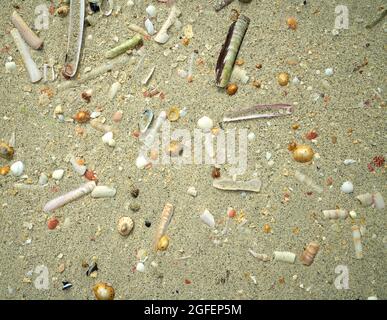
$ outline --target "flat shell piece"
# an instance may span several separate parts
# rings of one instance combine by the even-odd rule
[[[154,115],[153,111],[152,111],[148,109],[144,111],[141,117],[140,123],[139,124],[139,128],[141,133],[145,133],[153,121]]]
[[[234,181],[231,179],[215,179],[213,182],[213,187],[218,188],[216,189],[235,191],[243,191],[260,192],[261,186],[261,181],[258,179],[254,179],[247,181]]]

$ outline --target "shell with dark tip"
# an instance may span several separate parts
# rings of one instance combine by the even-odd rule
[[[143,112],[143,113],[140,120],[139,127],[141,133],[145,133],[147,131],[151,124],[154,118],[154,114],[152,110],[148,109]]]
[[[14,148],[11,146],[3,142],[1,142],[0,145],[0,157],[5,159],[8,160],[12,160],[14,153]]]

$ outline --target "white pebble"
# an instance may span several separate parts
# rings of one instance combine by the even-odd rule
[[[200,217],[203,222],[212,228],[216,227],[215,226],[215,221],[213,215],[206,209],[202,214]]]
[[[352,193],[354,188],[352,182],[348,181],[347,181],[343,183],[341,187],[341,191],[348,194],[348,193]]]
[[[145,265],[141,262],[139,262],[136,266],[136,270],[140,272],[145,272]]]
[[[41,173],[39,179],[39,183],[38,181],[39,185],[41,185],[42,186],[47,184],[48,182],[48,178],[46,174],[45,173]]]
[[[352,211],[349,212],[350,217],[353,219],[355,219],[357,216],[356,212],[352,210]]]
[[[332,76],[333,74],[333,68],[328,68],[326,69],[325,70],[325,75],[328,76]]]
[[[150,18],[151,16],[151,18],[156,16],[157,12],[156,8],[152,5],[149,5],[146,9],[146,13],[147,13]]]
[[[343,161],[344,165],[350,165],[356,163],[356,160],[350,159],[346,159]]]
[[[206,116],[204,116],[198,120],[197,124],[199,128],[205,131],[209,131],[213,126],[213,120]]]
[[[137,168],[141,169],[145,167],[149,162],[144,156],[140,155],[141,156],[138,156],[136,160],[136,164]]]
[[[93,111],[90,116],[90,118],[94,119],[99,117],[101,114],[101,112]]]
[[[54,171],[53,170],[52,177],[52,178],[56,180],[60,180],[62,179],[64,174],[64,170],[62,169],[58,169]]]
[[[111,143],[110,142],[113,138],[113,134],[112,132],[109,132],[105,133],[102,137],[102,139],[103,143],[107,144]]]
[[[16,71],[17,69],[16,65],[14,61],[9,61],[11,62],[6,62],[5,65],[6,71],[10,73],[12,73]]]
[[[12,164],[10,168],[11,172],[13,175],[18,177],[22,175],[24,170],[24,164],[20,161],[18,161],[13,164]]]
[[[292,84],[297,85],[301,82],[300,81],[298,77],[294,77],[292,80]]]
[[[197,195],[197,189],[196,191],[195,187],[192,186],[188,188],[187,193],[188,194],[194,197],[198,196]]]
[[[266,152],[265,157],[268,162],[271,158],[272,156],[272,154],[270,152]]]
[[[155,30],[153,24],[149,19],[146,19],[144,24],[145,26],[146,31],[147,29],[148,34],[152,36],[153,34],[154,36]]]
[[[255,138],[255,134],[252,132],[250,132],[247,137],[249,141],[253,141]]]
[[[96,186],[93,190],[91,194],[92,197],[95,198],[101,198],[110,197],[114,197],[116,193],[116,189],[114,188],[109,187],[105,186]]]

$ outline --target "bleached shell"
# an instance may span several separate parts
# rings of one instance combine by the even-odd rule
[[[203,222],[212,228],[216,227],[215,226],[215,221],[213,215],[206,209],[201,215],[200,217]]]
[[[52,174],[52,178],[56,180],[60,180],[62,179],[64,174],[64,170],[62,169],[56,169],[58,170],[54,170]]]
[[[12,73],[16,71],[17,69],[16,65],[14,61],[10,61],[5,63],[5,67],[7,72]]]
[[[18,177],[22,175],[24,171],[24,164],[20,161],[16,161],[18,162],[13,163],[10,168],[11,172],[13,175]]]
[[[334,72],[333,73],[333,68],[329,68],[325,69],[325,75],[328,76],[332,76]]]
[[[137,263],[136,268],[137,271],[141,272],[145,272],[145,266],[142,262],[138,262],[140,263]]]
[[[116,190],[117,189],[106,186],[96,186],[91,193],[91,195],[94,199],[95,198],[114,197],[116,193]]]
[[[343,161],[344,165],[350,165],[356,163],[356,160],[350,159],[346,159]]]
[[[131,232],[134,226],[134,224],[133,220],[129,217],[121,217],[118,221],[117,228],[119,233],[123,236],[128,236]]]
[[[296,256],[294,253],[290,252],[284,252],[274,251],[274,260],[277,261],[285,262],[290,263],[294,263],[295,261]]]
[[[116,82],[112,84],[109,90],[109,91],[108,95],[109,99],[113,99],[121,88],[121,86],[120,82]]]
[[[48,182],[48,178],[46,174],[45,173],[41,173],[39,179],[38,183],[42,186],[47,184]]]
[[[373,202],[373,199],[372,194],[368,193],[367,193],[356,196],[358,197],[355,198],[360,201],[361,205],[365,207],[367,206],[371,206]]]
[[[151,17],[151,18],[156,16],[157,12],[156,7],[152,5],[150,5],[146,8],[146,12],[149,17]]]
[[[150,162],[142,155],[141,155],[137,157],[136,161],[136,165],[138,169],[142,169]]]
[[[102,139],[103,143],[108,144],[109,144],[109,143],[113,138],[113,134],[112,132],[109,132],[105,133],[102,137]]]
[[[196,191],[195,187],[192,186],[188,188],[187,193],[188,194],[194,197],[198,196],[197,195],[197,189]]]
[[[161,44],[165,44],[169,39],[169,35],[166,33],[161,33],[163,34],[158,33],[156,36],[155,41]]]
[[[346,219],[348,216],[348,211],[343,209],[337,209],[335,210],[324,210],[322,211],[325,218],[328,219]]]
[[[213,126],[213,120],[206,116],[204,116],[198,120],[197,124],[199,128],[205,131],[209,131]]]
[[[384,209],[385,205],[384,200],[380,192],[377,192],[373,194],[373,202],[376,209]]]
[[[85,173],[87,169],[88,168],[84,165],[80,165],[76,162],[75,158],[72,157],[70,160],[70,162],[74,170],[79,176],[83,176]]]
[[[154,117],[154,114],[152,110],[148,109],[142,113],[140,122],[139,124],[139,128],[141,133],[145,133],[150,126],[153,121]]]
[[[155,30],[152,22],[148,19],[146,19],[144,24],[145,26],[145,28],[149,35],[151,35],[151,36],[155,34]]]
[[[347,181],[343,183],[341,187],[341,191],[348,194],[348,193],[352,193],[354,188],[352,182],[348,181]]]

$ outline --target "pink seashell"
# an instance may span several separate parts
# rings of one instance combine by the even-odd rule
[[[123,116],[123,112],[120,110],[116,112],[115,112],[113,116],[113,121],[117,123],[121,121]]]

